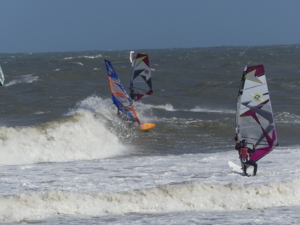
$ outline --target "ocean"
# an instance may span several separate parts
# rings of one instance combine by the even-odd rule
[[[228,47],[224,46],[204,48],[144,49],[138,50],[31,53],[0,54],[0,64],[6,77],[5,84],[0,90],[0,222],[6,224],[175,224],[289,224],[299,222],[300,196],[300,143],[299,138],[300,126],[300,108],[298,104],[300,97],[300,45],[280,45],[276,46],[246,46]],[[234,149],[236,103],[238,90],[244,67],[264,64],[276,124],[279,146],[271,153],[258,161],[258,172],[256,177],[246,177],[230,172],[227,161],[239,162],[237,153]],[[126,124],[117,117],[117,109],[112,103],[104,60],[110,60],[124,86],[128,90],[131,70],[129,51],[148,54],[152,70],[153,95],[135,104],[140,121],[157,124],[151,131],[144,132]]]

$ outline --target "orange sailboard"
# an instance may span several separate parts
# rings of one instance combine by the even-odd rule
[[[110,85],[110,89],[112,96],[113,103],[114,103],[118,110],[118,111],[125,120],[130,120],[128,121],[136,122],[138,125],[139,129],[144,130],[148,130],[154,127],[155,125],[156,124],[148,123],[141,123],[138,118],[137,114],[132,101],[127,94],[123,86],[114,69],[111,64],[108,60],[105,60],[106,69],[107,69],[109,83]]]

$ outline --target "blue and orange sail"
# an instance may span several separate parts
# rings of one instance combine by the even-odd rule
[[[155,126],[154,124],[146,123],[140,123],[135,109],[133,103],[131,99],[127,94],[119,78],[111,64],[109,60],[104,60],[105,62],[106,67],[108,75],[108,79],[109,81],[111,94],[113,102],[117,108],[119,112],[120,112],[124,115],[130,120],[137,122],[141,130],[146,130],[150,129]]]

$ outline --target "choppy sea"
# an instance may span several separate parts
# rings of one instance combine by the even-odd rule
[[[106,51],[0,54],[0,64],[6,77],[5,84],[0,91],[0,223],[10,224],[193,224],[290,224],[299,222],[300,198],[300,142],[299,138],[300,126],[300,45],[283,45],[279,46],[239,47],[223,47],[146,50],[130,49],[126,51]],[[236,102],[238,89],[244,67],[263,63],[265,68],[280,146],[258,162],[258,172],[256,177],[245,177],[231,172],[227,165],[228,160],[238,163],[238,157],[234,147]],[[124,86],[128,91],[131,69],[129,57],[130,50],[148,54],[152,69],[153,95],[135,104],[140,121],[157,124],[148,133],[127,125],[116,116],[117,111],[111,99],[104,59],[110,60]]]

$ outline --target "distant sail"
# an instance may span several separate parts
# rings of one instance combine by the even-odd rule
[[[127,94],[121,82],[111,64],[108,60],[105,60],[106,69],[107,69],[109,83],[110,85],[110,89],[112,96],[113,103],[115,104],[119,111],[120,111],[129,118],[138,122],[139,124],[139,121],[135,110],[132,101]]]
[[[135,52],[134,51],[130,51],[130,57],[129,58],[133,68],[134,65],[134,61],[136,57],[135,54]]]
[[[238,97],[236,119],[236,131],[238,139],[241,140],[246,139],[250,143],[256,143],[255,149],[256,149],[255,153],[251,153],[251,160],[257,161],[273,150],[278,145],[277,140],[277,136],[273,114],[266,78],[265,71],[263,65],[246,67],[243,74],[239,90]]]
[[[0,86],[3,86],[4,84],[5,79],[1,66],[0,67]]]
[[[139,100],[144,97],[146,97],[152,94],[153,93],[152,86],[151,70],[150,67],[149,59],[148,55],[138,53],[135,60],[134,61],[130,82],[130,97],[135,100]]]

